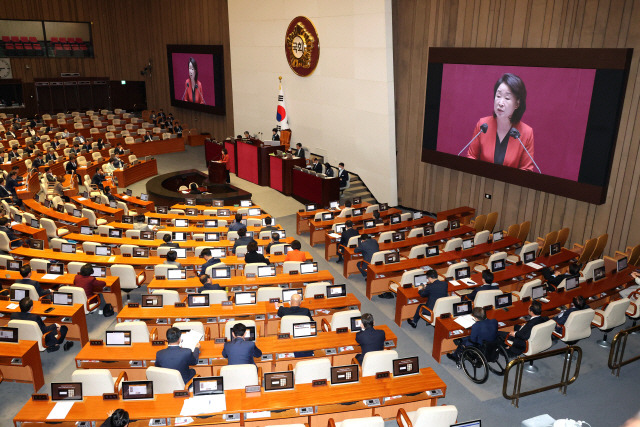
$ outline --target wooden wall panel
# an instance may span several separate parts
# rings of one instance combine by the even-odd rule
[[[605,233],[610,234],[606,254],[640,243],[640,202],[637,195],[640,181],[640,71],[638,60],[640,49],[640,26],[632,24],[640,22],[640,2],[632,0],[524,0],[515,2],[508,0],[392,0],[396,107],[397,162],[399,203],[404,206],[434,211],[467,204],[476,208],[479,213],[500,212],[498,225],[505,228],[514,223],[532,220],[530,239],[566,226],[571,228],[569,243],[583,243],[586,239]],[[624,48],[635,48],[634,52],[606,202],[598,206],[421,162],[421,154],[427,66],[429,47]],[[491,200],[483,198],[485,193],[493,195]]]
[[[210,132],[214,137],[223,138],[233,134],[233,114],[227,4],[226,0],[189,0],[178,2],[160,2],[152,0],[98,0],[94,1],[76,0],[22,0],[18,2],[6,0],[0,0],[3,19],[24,19],[92,22],[95,58],[11,58],[14,77],[30,83],[34,77],[57,77],[63,72],[78,72],[83,76],[106,76],[113,80],[146,80],[147,104],[150,109],[163,108],[166,112],[170,111],[185,124],[200,131]],[[166,44],[223,44],[225,53],[225,88],[227,111],[226,116],[217,116],[170,106]],[[147,64],[150,58],[153,64],[152,76],[143,77],[139,73]]]

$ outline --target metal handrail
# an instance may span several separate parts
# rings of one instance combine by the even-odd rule
[[[568,385],[573,383],[578,378],[582,356],[582,349],[577,346],[568,346],[563,348],[539,353],[532,355],[519,357],[510,361],[505,370],[502,394],[506,399],[511,400],[512,405],[518,407],[519,400],[520,398],[552,389],[557,388],[565,395],[566,391]],[[525,364],[538,360],[556,356],[564,354],[564,360],[561,378],[559,382],[553,384],[527,391],[521,391],[522,385],[522,380]],[[516,371],[512,394],[508,394],[509,374],[513,368]],[[575,371],[572,377],[569,377],[573,361],[574,354],[578,354],[575,363]]]
[[[608,366],[611,370],[613,374],[619,377],[621,367],[636,361],[640,359],[640,354],[633,357],[627,360],[623,360],[626,348],[627,339],[629,335],[635,332],[640,332],[640,325],[637,325],[625,330],[622,330],[616,334],[612,341],[610,351],[608,362]]]

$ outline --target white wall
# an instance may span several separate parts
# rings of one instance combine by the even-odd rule
[[[276,124],[276,110],[278,90],[278,76],[282,76],[286,104],[293,142],[301,142],[310,152],[322,155],[334,166],[343,160],[346,169],[359,175],[379,201],[397,205],[397,190],[391,4],[391,0],[309,0],[305,1],[275,0],[233,0],[228,2],[235,134],[248,130],[252,133],[263,132],[263,139],[270,139],[271,130]],[[292,72],[287,63],[284,50],[285,32],[291,20],[297,16],[307,16],[316,28],[320,43],[320,61],[314,73],[308,77],[299,77]]]

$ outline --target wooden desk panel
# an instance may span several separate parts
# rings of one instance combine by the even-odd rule
[[[118,185],[121,187],[127,187],[141,180],[154,176],[158,174],[156,159],[152,159],[147,161],[142,161],[125,169],[117,169],[114,171],[114,175],[118,180]]]
[[[332,220],[326,221],[315,221],[311,220],[309,221],[310,237],[310,245],[314,246],[319,243],[323,243],[325,231],[331,230],[332,226],[337,223],[345,223],[348,219],[352,221],[354,225],[363,223],[366,220],[373,219],[373,213],[347,218],[346,217],[338,218],[337,217]],[[402,213],[399,209],[391,208],[381,213],[381,217],[384,218],[394,214],[398,214]],[[333,212],[337,214],[337,211]]]
[[[113,193],[115,198],[126,203],[130,206],[133,205],[134,209],[141,208],[149,212],[155,212],[155,206],[153,201],[144,201],[134,196],[128,196],[124,194]]]
[[[296,213],[296,230],[297,234],[301,234],[309,231],[309,221],[312,221],[317,213],[324,212],[329,212],[329,209],[320,208],[312,211],[308,211],[304,210],[301,213],[300,211]],[[366,203],[356,204],[351,207],[353,208],[365,208],[371,205],[365,202]],[[340,205],[337,210],[341,210],[345,208],[345,205]]]
[[[96,217],[99,214],[104,216],[108,216],[116,221],[120,221],[124,213],[124,209],[114,208],[96,203],[89,199],[79,196],[75,196],[70,199],[83,207],[93,211],[96,213]]]
[[[328,178],[322,178],[309,174],[295,168],[292,172],[293,187],[292,190],[292,196],[304,203],[315,203],[321,206],[328,206],[330,201],[339,200],[340,190],[340,181],[338,177]]]
[[[88,219],[83,217],[75,217],[65,213],[61,213],[49,208],[44,207],[44,206],[32,199],[27,199],[23,201],[26,208],[27,208],[38,216],[44,216],[52,219],[57,222],[64,224],[65,226],[69,225],[78,229],[83,225],[88,225]]]
[[[44,385],[44,378],[38,342],[22,340],[17,343],[0,343],[0,371],[5,381],[20,382],[29,382],[33,383],[35,393]],[[13,363],[15,357],[21,359]]]
[[[394,416],[400,406],[410,409],[420,406],[436,406],[438,398],[430,398],[424,391],[440,389],[443,393],[442,398],[446,397],[446,385],[431,368],[424,368],[416,375],[377,380],[373,377],[363,377],[358,383],[336,386],[314,387],[310,384],[299,384],[292,390],[258,394],[248,397],[244,390],[231,390],[225,392],[227,405],[225,413],[239,413],[243,415],[250,412],[267,411],[277,409],[286,410],[282,413],[273,413],[269,419],[246,421],[245,425],[262,425],[266,422],[282,422],[283,418],[296,420],[302,418],[313,427],[326,427],[328,416],[339,420],[356,416],[371,416],[375,413],[390,412]],[[129,413],[131,418],[142,420],[142,425],[148,425],[148,420],[154,418],[170,418],[171,424],[181,411],[183,400],[174,398],[172,394],[156,395],[153,400],[141,401],[104,400],[100,397],[87,397],[81,402],[76,402],[68,414],[66,420],[56,420],[69,422],[84,421],[103,421],[107,413],[118,408],[123,408]],[[38,402],[29,400],[14,418],[14,424],[25,423],[45,424],[47,416],[55,406],[55,402],[48,401]],[[375,408],[368,408],[361,401],[382,396],[403,396],[388,401]],[[217,414],[206,420],[206,425],[240,426],[240,423],[227,423]],[[319,406],[313,415],[301,417],[297,414],[296,407]],[[340,404],[352,401],[357,396],[357,403],[346,406]]]
[[[140,142],[132,144],[125,144],[124,139],[126,138],[113,138],[109,139],[110,144],[115,147],[117,143],[121,143],[125,150],[129,150],[138,157],[152,156],[162,154],[185,151],[185,137],[180,137],[178,138],[170,138],[144,142]]]
[[[42,240],[44,244],[44,248],[47,249],[49,246],[47,234],[45,228],[39,228],[37,229],[25,224],[19,224],[12,226],[12,230],[13,230],[26,235],[34,239]]]
[[[84,346],[88,341],[88,330],[84,311],[84,307],[80,304],[75,304],[71,306],[52,305],[44,304],[34,300],[31,312],[37,315],[46,317],[45,324],[57,323],[68,327],[67,339],[80,341]],[[7,306],[13,302],[9,301],[0,301],[0,313],[4,314],[4,317],[0,318],[0,324],[5,325],[9,322],[11,313],[19,312],[19,307],[10,310]],[[45,310],[52,307],[55,309],[50,312],[45,314]],[[62,321],[63,318],[69,318],[65,321]]]

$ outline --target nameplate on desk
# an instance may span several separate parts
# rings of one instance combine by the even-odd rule
[[[327,380],[325,379],[317,379],[319,380],[314,380],[312,381],[312,385],[313,387],[320,386],[326,386],[327,384]]]
[[[185,397],[189,397],[190,394],[188,390],[175,390],[173,393],[174,398]]]
[[[125,257],[132,257],[132,255],[128,253],[123,253],[122,256]]]
[[[102,346],[103,344],[103,340],[90,340],[90,346]]]
[[[6,295],[0,295],[0,301],[8,301],[10,300],[10,296]]]
[[[141,305],[138,303],[128,303],[127,306],[129,308],[137,308]]]
[[[324,299],[325,297],[325,295],[323,294],[315,294],[314,297],[314,299]]]
[[[290,337],[290,333],[279,333],[277,337],[279,339],[289,339]]]
[[[94,255],[96,254],[92,251],[86,251],[85,254],[88,255]]]
[[[215,338],[214,343],[217,344],[224,344],[226,341],[226,339],[224,338]]]
[[[446,319],[451,317],[451,313],[442,313],[440,317],[442,319]]]
[[[109,292],[111,291],[111,287],[109,286],[104,286],[103,288],[103,292]]]
[[[119,394],[117,393],[103,393],[102,398],[103,396],[103,400],[118,400],[119,398]]]
[[[383,261],[379,261],[375,262],[375,264],[376,266],[381,265],[383,265]]]
[[[523,297],[522,300],[522,302],[529,302],[531,299],[531,297],[529,296],[525,297]]]
[[[270,298],[269,301],[269,303],[278,303],[280,302],[280,298]]]
[[[335,331],[337,334],[350,332],[348,327],[339,327],[341,328],[337,328]]]
[[[411,288],[412,286],[412,284],[404,284],[401,286],[405,289]]]
[[[523,265],[523,262],[522,261],[518,261],[517,260],[516,265],[519,266]]]
[[[165,344],[165,340],[153,340],[152,342],[152,346],[164,346]]]
[[[256,276],[256,274],[254,273],[246,273],[245,276],[245,278],[255,278]]]
[[[226,307],[233,306],[233,302],[231,301],[222,301],[221,304],[221,306]]]
[[[166,278],[166,276],[162,276],[158,275],[154,277],[158,280],[165,280]]]
[[[52,248],[53,252],[60,252],[61,250],[57,248]]]
[[[176,302],[174,305],[175,308],[181,308],[186,307],[186,303],[182,302]]]
[[[252,385],[248,386],[245,386],[245,393],[249,394],[250,393],[260,393],[261,389],[259,385]]]
[[[385,371],[383,372],[377,372],[375,376],[376,380],[377,379],[389,378],[390,377],[390,373],[389,371]]]
[[[300,273],[296,270],[293,270],[289,272],[289,275],[297,275]]]
[[[49,395],[45,393],[35,393],[31,395],[32,400],[37,401],[48,401],[49,399]]]
[[[40,303],[44,305],[51,305],[52,303],[51,299],[47,298],[40,300]]]

